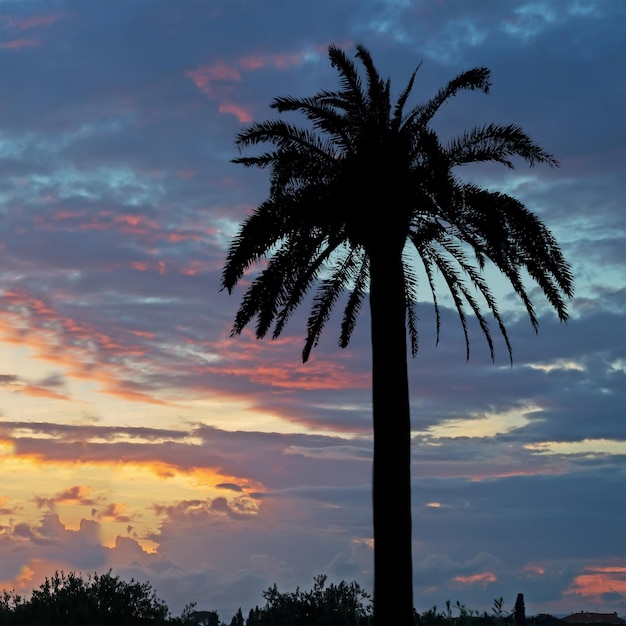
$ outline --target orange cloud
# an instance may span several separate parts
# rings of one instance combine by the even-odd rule
[[[33,397],[43,397],[52,399],[63,400],[70,400],[69,396],[57,392],[40,386],[26,385],[20,389],[20,392]]]
[[[59,493],[56,497],[56,502],[63,502],[76,501],[88,504],[92,504],[92,500],[88,498],[91,488],[78,485],[69,488]]]
[[[0,496],[0,515],[9,515],[13,513],[13,508],[9,506],[8,507],[10,500],[8,496]]]
[[[303,343],[303,338],[298,336],[282,337],[271,342],[273,348],[277,349],[275,353],[276,363],[268,362],[271,357],[266,344],[257,340],[251,330],[245,329],[235,343],[231,338],[214,343],[211,350],[222,357],[219,367],[208,366],[196,369],[200,375],[207,372],[223,375],[230,375],[246,378],[253,382],[279,388],[308,390],[325,389],[368,389],[371,384],[371,377],[369,373],[360,374],[351,372],[341,364],[342,358],[350,359],[349,353],[340,354],[329,361],[312,360],[303,365],[298,360]],[[286,368],[283,359],[284,353],[278,351],[278,347],[284,347],[295,350],[294,359]],[[229,366],[229,361],[238,365]]]
[[[156,333],[152,332],[143,331],[137,330],[131,330],[130,333],[139,337],[147,339],[153,339],[156,337]]]
[[[229,368],[223,365],[218,368],[206,368],[206,371],[237,376],[246,378],[253,382],[278,388],[308,390],[358,388],[367,389],[370,384],[370,374],[356,375],[333,363],[326,362],[313,365],[309,364],[291,366],[287,368],[283,365],[278,364],[274,366],[260,366],[256,363],[250,367],[233,367]]]
[[[128,504],[110,503],[102,511],[97,513],[98,519],[104,519],[113,521],[126,523],[132,521],[132,517],[125,513],[128,508]]]
[[[157,223],[141,215],[135,214],[117,214],[111,211],[105,210],[93,214],[89,222],[83,222],[75,225],[69,224],[62,226],[53,225],[46,221],[43,216],[36,217],[35,222],[39,228],[51,231],[61,230],[73,232],[78,231],[88,231],[92,230],[103,231],[116,228],[122,233],[135,235],[142,234],[157,230],[159,227]],[[59,223],[75,220],[84,216],[85,211],[71,211],[63,209],[52,214],[52,221]]]
[[[31,562],[28,564],[24,564],[17,575],[12,580],[0,580],[0,589],[9,589],[14,590],[17,592],[30,591],[35,585],[33,584],[35,580],[43,580],[45,575],[49,575],[49,571],[47,563],[44,567],[40,568],[43,572],[40,577],[35,578],[36,571],[31,566],[36,564]]]
[[[571,585],[565,594],[570,595],[582,596],[590,600],[600,601],[603,594],[610,593],[618,593],[622,595],[626,595],[626,567],[621,566],[610,566],[586,567],[584,573],[576,577]]]
[[[488,572],[483,572],[485,573],[480,573],[469,576],[456,576],[453,580],[464,585],[470,585],[479,584],[485,586],[489,583],[497,581],[495,574]]]
[[[540,576],[545,574],[545,570],[543,567],[536,565],[529,564],[524,567],[524,571],[527,576]]]
[[[70,232],[102,231],[115,230],[123,234],[132,236],[136,238],[142,236],[147,242],[164,241],[175,243],[183,241],[199,241],[203,235],[195,229],[191,228],[185,231],[173,231],[142,215],[127,213],[117,214],[111,211],[104,210],[92,215],[88,221],[78,221],[85,215],[85,211],[71,211],[63,209],[54,213],[51,217],[45,216],[35,216],[34,221],[38,229],[53,232],[61,231]]]
[[[61,491],[54,496],[49,498],[39,497],[33,498],[38,508],[48,508],[53,509],[57,504],[76,503],[83,505],[93,505],[96,501],[90,497],[91,488],[78,485],[76,485]]]

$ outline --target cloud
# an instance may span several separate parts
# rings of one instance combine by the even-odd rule
[[[23,38],[19,39],[15,39],[10,41],[4,41],[0,42],[0,48],[10,50],[20,50],[24,48],[38,47],[40,45],[40,41],[38,39],[30,38]]]
[[[252,112],[241,106],[231,102],[224,102],[219,105],[219,109],[218,109],[220,113],[228,113],[233,115],[237,118],[240,123],[244,123],[248,124],[252,122],[253,118],[252,116]]]
[[[207,66],[199,66],[196,70],[186,70],[186,76],[192,79],[197,88],[204,92],[211,99],[228,92],[233,88],[228,83],[241,81],[241,76],[238,68],[228,65],[221,61],[217,61],[213,65]]]
[[[618,566],[600,567],[590,566],[586,568],[584,573],[576,576],[571,586],[565,593],[569,596],[574,596],[578,601],[589,602],[609,602],[610,604],[622,602],[626,597],[626,568]]]
[[[317,60],[321,56],[325,56],[328,48],[327,44],[319,44],[311,49],[306,49],[288,53],[256,54],[243,57],[239,62],[242,68],[247,71],[256,71],[263,68],[270,67],[280,70],[284,70],[293,66],[301,66],[310,59]]]
[[[55,505],[65,503],[72,502],[84,505],[92,505],[97,502],[89,496],[92,490],[90,487],[78,486],[74,486],[57,493],[53,498],[44,498],[36,497],[35,500],[38,508],[45,508],[54,509]]]
[[[61,13],[54,13],[52,14],[42,14],[20,17],[14,16],[9,14],[0,16],[0,24],[3,24],[3,30],[14,30],[25,31],[44,26],[49,26],[64,18]]]

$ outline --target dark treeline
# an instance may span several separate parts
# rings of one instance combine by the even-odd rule
[[[230,621],[222,621],[216,611],[195,611],[195,603],[188,604],[179,616],[173,616],[165,602],[158,598],[150,583],[126,582],[115,576],[110,571],[101,575],[95,574],[84,577],[80,574],[57,572],[26,598],[13,591],[3,591],[0,597],[0,626],[120,626],[143,625],[216,626],[374,626],[372,599],[355,581],[326,584],[328,578],[324,575],[315,576],[312,590],[296,588],[295,592],[280,592],[275,584],[263,592],[264,606],[250,609],[246,618],[240,607]],[[454,606],[448,601],[442,611],[435,607],[421,614],[414,611],[414,625],[422,626],[550,626],[560,621],[549,614],[526,618],[523,595],[519,594],[513,610],[505,611],[502,598],[495,600],[491,613],[471,611],[458,602]]]

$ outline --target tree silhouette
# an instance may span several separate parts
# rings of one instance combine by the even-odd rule
[[[31,597],[27,600],[14,593],[5,592],[0,599],[0,624],[45,624],[49,626],[75,624],[100,624],[104,626],[112,626],[138,624],[164,624],[170,615],[168,607],[156,594],[149,583],[141,583],[133,579],[129,582],[123,581],[109,570],[106,574],[83,576],[74,572],[56,572],[37,588],[32,591]]]
[[[363,603],[370,598],[355,581],[348,583],[342,580],[338,585],[332,583],[326,587],[327,576],[319,575],[314,578],[314,587],[309,591],[303,591],[297,588],[295,592],[281,593],[276,584],[261,593],[266,601],[265,608],[250,610],[247,626],[292,626],[296,625],[309,626],[357,626],[368,623],[370,608]]]
[[[507,278],[523,304],[536,331],[539,322],[525,281],[525,274],[537,284],[562,322],[567,319],[566,300],[573,295],[572,275],[554,237],[541,221],[515,198],[459,180],[453,169],[471,162],[494,161],[513,168],[513,156],[532,164],[557,165],[555,158],[535,144],[518,126],[493,124],[477,127],[443,144],[430,124],[439,107],[462,90],[489,91],[489,69],[475,68],[458,75],[426,102],[405,110],[419,66],[393,104],[390,93],[390,81],[381,78],[366,47],[357,44],[356,53],[362,72],[340,48],[330,45],[329,58],[339,75],[340,88],[303,98],[279,97],[270,106],[280,113],[299,112],[310,122],[302,128],[281,119],[255,123],[240,132],[235,140],[240,150],[265,143],[272,147],[258,156],[235,158],[234,163],[270,169],[270,196],[246,218],[229,247],[220,285],[231,293],[244,274],[258,261],[267,263],[246,289],[231,332],[236,335],[256,318],[256,336],[277,338],[309,289],[315,288],[302,357],[306,362],[343,290],[347,292],[338,345],[347,347],[364,299],[369,294],[371,324],[374,451],[373,455],[374,611],[376,624],[412,624],[411,494],[410,489],[410,417],[407,360],[407,329],[413,357],[418,351],[417,306],[419,266],[434,304],[438,342],[440,321],[439,274],[454,303],[465,337],[466,353],[469,358],[468,311],[474,314],[494,358],[494,344],[485,314],[490,312],[512,356],[508,333],[493,294],[482,272],[488,262]]]
[[[526,626],[527,621],[526,618],[524,596],[522,593],[518,593],[515,604],[514,611],[514,618],[516,626]]]

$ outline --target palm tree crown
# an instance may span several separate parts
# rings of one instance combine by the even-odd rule
[[[233,162],[271,169],[270,197],[250,215],[231,244],[221,283],[230,293],[251,264],[269,256],[267,266],[249,286],[235,320],[232,333],[237,334],[256,316],[256,335],[263,338],[273,326],[272,338],[277,337],[309,288],[318,281],[314,304],[308,320],[303,360],[307,360],[341,291],[350,287],[338,344],[347,346],[368,284],[370,257],[396,250],[403,252],[407,322],[413,356],[418,348],[415,305],[417,298],[416,259],[423,266],[435,308],[439,335],[439,307],[434,275],[438,269],[449,290],[462,324],[469,356],[466,306],[475,314],[493,355],[492,337],[482,309],[487,304],[512,354],[506,329],[492,293],[481,272],[488,258],[508,279],[525,306],[534,328],[538,319],[521,274],[524,268],[539,286],[562,321],[568,317],[565,300],[573,294],[571,273],[552,234],[533,213],[512,197],[460,181],[453,173],[453,167],[477,161],[496,161],[513,168],[511,157],[519,156],[531,165],[541,162],[556,165],[556,159],[536,145],[518,126],[492,124],[475,128],[443,145],[429,124],[440,106],[463,89],[489,91],[489,70],[480,67],[460,74],[428,101],[404,112],[417,70],[392,107],[389,82],[381,79],[366,48],[359,45],[356,53],[366,72],[365,86],[353,63],[339,47],[329,47],[329,58],[340,74],[341,90],[321,92],[309,98],[277,97],[271,106],[279,112],[300,111],[310,120],[313,128],[300,128],[280,119],[253,124],[236,136],[239,148],[268,143],[275,148],[258,156],[237,158]],[[484,296],[482,306],[469,288],[473,286]]]

